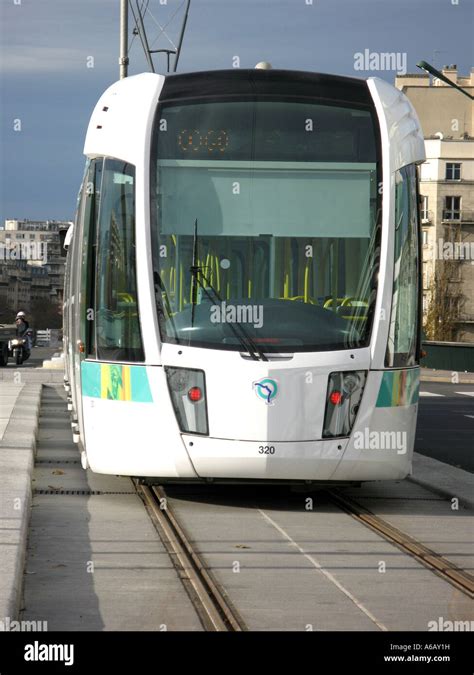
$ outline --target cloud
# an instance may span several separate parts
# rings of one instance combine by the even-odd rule
[[[22,5],[14,5],[13,0],[0,0],[0,73],[2,77],[0,96],[4,124],[0,133],[0,168],[3,197],[0,201],[0,217],[71,217],[83,166],[82,146],[88,119],[95,103],[105,88],[118,78],[119,0],[22,0]],[[416,60],[433,58],[433,50],[445,49],[435,65],[440,66],[442,62],[457,63],[462,72],[468,72],[472,62],[472,3],[461,0],[457,7],[447,0],[314,0],[311,6],[303,0],[192,0],[179,71],[232,67],[232,57],[239,54],[242,67],[253,67],[259,60],[270,60],[275,67],[311,70],[363,77],[363,71],[354,71],[354,54],[363,50],[408,53],[408,70],[414,71]],[[166,8],[156,0],[150,0],[149,6],[162,25],[183,0],[168,0]],[[135,37],[130,55],[130,75],[147,69],[139,39]],[[150,42],[156,47],[157,24],[147,15]],[[20,117],[24,126],[21,136],[13,130],[12,121]],[[164,70],[164,56],[156,58],[156,69]],[[394,72],[385,71],[380,76],[393,82]],[[94,56],[94,68],[87,68],[87,56]],[[168,29],[174,40],[177,27],[172,23]],[[130,16],[130,33],[134,21]]]
[[[27,51],[16,53],[11,50],[4,50],[0,70],[5,73],[13,74],[26,73],[33,75],[39,73],[57,73],[86,67],[86,60],[88,55],[81,49],[74,49],[62,47],[29,46]]]

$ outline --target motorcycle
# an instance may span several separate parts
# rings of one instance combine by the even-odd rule
[[[17,337],[9,341],[9,352],[13,357],[16,365],[20,365],[30,357],[30,337],[27,332],[23,337]]]

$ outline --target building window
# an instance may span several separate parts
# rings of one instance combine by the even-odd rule
[[[446,165],[446,180],[461,180],[461,163],[451,163],[447,162]]]
[[[428,232],[425,230],[423,230],[422,233],[422,243],[424,246],[428,245]]]
[[[446,196],[445,199],[445,208],[443,214],[443,220],[461,220],[461,196]]]
[[[421,203],[421,215],[422,221],[427,221],[429,220],[428,211],[428,196],[423,195],[421,198],[422,202]]]

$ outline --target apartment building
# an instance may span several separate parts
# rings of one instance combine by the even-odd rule
[[[62,305],[65,267],[65,258],[61,256],[59,231],[70,226],[69,222],[55,221],[6,220],[4,228],[0,230],[0,307],[17,308],[29,312],[34,301],[47,301],[56,305]]]
[[[440,285],[441,269],[445,270],[445,287],[443,291],[450,295],[453,307],[452,318],[453,329],[452,340],[474,342],[474,105],[472,100],[447,84],[426,74],[415,75],[408,74],[396,77],[396,86],[406,94],[416,108],[425,135],[426,161],[421,167],[420,176],[423,258],[423,312],[427,318],[436,284]],[[474,68],[466,78],[459,75],[455,65],[442,68],[443,74],[472,95],[474,94]]]

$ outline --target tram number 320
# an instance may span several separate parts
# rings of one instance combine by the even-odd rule
[[[275,446],[261,445],[259,447],[258,453],[261,454],[268,454],[272,455],[275,454]]]

